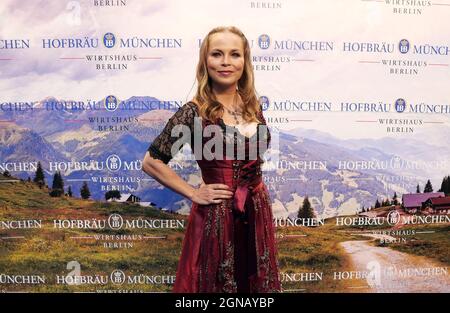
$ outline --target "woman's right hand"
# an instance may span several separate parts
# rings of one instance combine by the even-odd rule
[[[195,189],[191,197],[192,201],[200,205],[203,205],[221,203],[225,199],[229,199],[233,197],[233,193],[228,185],[224,184],[205,184],[203,181],[199,188]]]

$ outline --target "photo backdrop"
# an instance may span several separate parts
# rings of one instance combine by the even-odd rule
[[[449,292],[450,135],[450,47],[450,0],[432,1],[319,0],[261,1],[152,0],[80,1],[2,0],[0,8],[0,292],[171,292],[191,202],[162,186],[142,171],[142,160],[148,147],[177,109],[193,97],[196,90],[195,73],[201,41],[213,27],[233,25],[241,29],[250,42],[257,89],[273,139],[263,167],[264,180],[270,192],[279,249],[280,276],[285,292]],[[168,164],[191,185],[198,186],[201,175],[188,145]]]

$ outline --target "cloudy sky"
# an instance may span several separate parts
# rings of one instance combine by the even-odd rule
[[[380,56],[367,53],[351,55],[342,51],[342,41],[398,43],[401,38],[408,38],[412,44],[448,45],[450,36],[450,6],[436,6],[424,9],[422,15],[395,15],[385,3],[356,0],[297,0],[269,2],[281,4],[282,9],[251,9],[252,1],[183,0],[159,1],[127,0],[127,7],[94,7],[91,1],[79,1],[1,0],[0,5],[0,39],[30,39],[32,48],[23,50],[0,50],[0,58],[13,59],[0,61],[0,102],[17,101],[36,101],[51,96],[61,99],[98,100],[112,93],[122,100],[134,96],[151,96],[164,100],[187,101],[193,96],[196,64],[198,60],[198,41],[213,27],[221,25],[234,25],[240,28],[250,40],[256,40],[260,34],[266,33],[274,40],[292,40],[335,41],[335,52],[271,51],[267,53],[299,59],[313,59],[315,62],[293,62],[283,65],[280,72],[256,71],[256,86],[259,93],[273,100],[353,102],[391,102],[404,97],[408,102],[421,103],[450,104],[449,84],[450,80],[450,56],[419,56],[407,55],[406,59],[421,60],[445,65],[424,67],[417,76],[387,75],[388,69],[377,64],[363,64],[359,61],[380,61]],[[101,38],[105,32],[113,32],[118,38],[149,37],[182,39],[182,49],[42,49],[42,38],[96,37]],[[342,138],[382,137],[387,134],[375,125],[369,125],[356,132],[354,120],[371,116],[340,113],[317,114],[301,113],[296,118],[315,120],[309,124],[293,123],[282,125],[284,129],[303,127],[313,128],[328,132]],[[127,71],[97,71],[94,64],[81,60],[60,58],[82,58],[89,53],[102,54],[134,54],[140,57],[152,58],[129,63]],[[424,127],[423,132],[429,127],[442,127],[448,130],[449,114],[445,116],[421,116],[433,121],[443,121],[447,123]],[[255,55],[263,55],[262,51],[256,47],[251,51]],[[292,112],[278,116],[293,116]],[[266,116],[275,116],[271,111]],[[389,117],[399,117],[390,113]]]

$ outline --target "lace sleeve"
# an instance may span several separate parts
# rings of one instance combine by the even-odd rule
[[[189,102],[181,106],[167,122],[162,132],[153,140],[148,149],[149,153],[151,157],[163,161],[166,165],[184,145],[186,143],[191,143],[191,139],[193,135],[194,116],[198,115],[194,103]],[[184,138],[180,145],[177,146],[177,150],[172,154],[172,145],[184,135],[181,134],[177,137],[171,135],[172,129],[178,125],[185,125],[189,127],[191,133],[188,140]]]
[[[266,122],[265,118],[263,114],[263,109],[261,103],[260,105],[260,111],[258,113],[258,117],[261,121],[266,127],[267,133],[267,147],[269,147],[271,140],[271,134],[269,128],[269,127]]]

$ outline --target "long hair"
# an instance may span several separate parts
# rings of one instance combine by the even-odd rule
[[[256,90],[254,84],[254,74],[251,61],[250,48],[248,41],[244,34],[237,28],[233,26],[221,26],[213,29],[208,33],[202,42],[199,53],[199,61],[197,67],[196,77],[198,85],[196,94],[193,99],[199,108],[199,113],[201,117],[213,122],[217,121],[223,111],[223,105],[218,101],[213,92],[211,84],[212,81],[208,74],[207,65],[207,56],[209,49],[209,39],[213,34],[221,32],[230,32],[239,36],[242,40],[244,47],[244,67],[242,75],[238,82],[238,92],[242,99],[244,104],[243,108],[243,119],[247,122],[262,122],[257,117],[260,108]]]

